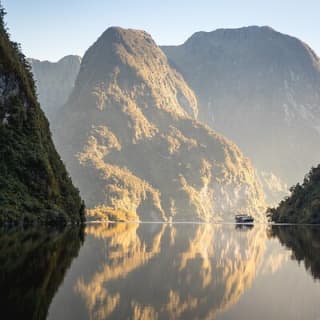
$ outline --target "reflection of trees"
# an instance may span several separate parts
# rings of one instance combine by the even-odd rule
[[[294,225],[296,226],[272,226],[271,233],[272,235],[277,237],[281,243],[291,250],[292,250],[292,258],[299,262],[303,261],[306,269],[310,272],[315,279],[320,279],[320,231],[319,227],[310,226]]]
[[[158,225],[115,224],[107,226],[93,226],[87,229],[87,233],[94,236],[95,241],[106,241],[105,261],[101,261],[101,265],[95,265],[96,272],[85,280],[81,278],[77,280],[76,289],[85,300],[89,314],[92,319],[212,319],[220,311],[224,310],[237,301],[243,292],[251,285],[262,258],[265,244],[265,230],[256,228],[243,232],[235,231],[233,226],[204,225]]]
[[[77,256],[81,243],[82,236],[80,230],[76,228],[65,230],[39,228],[35,229],[1,231],[0,236],[0,285],[1,313],[4,315],[10,315],[10,319],[46,319],[48,308],[55,293],[62,281],[66,272],[75,256]]]

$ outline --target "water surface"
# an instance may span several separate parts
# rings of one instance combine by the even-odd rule
[[[32,231],[2,232],[0,249],[2,301],[6,301],[7,308],[13,314],[23,315],[29,319],[180,319],[320,319],[320,228],[290,226],[272,227],[260,226],[239,228],[233,225],[187,224],[152,224],[118,223],[89,225],[85,228],[85,240],[79,230],[69,230],[50,232]]]

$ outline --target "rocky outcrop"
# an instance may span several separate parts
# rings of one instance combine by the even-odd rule
[[[58,148],[61,152],[75,182],[78,186],[89,207],[97,207],[100,214],[105,206],[123,210],[135,215],[136,219],[153,220],[209,220],[233,219],[234,212],[250,212],[259,218],[264,202],[260,187],[250,163],[233,143],[196,120],[198,112],[197,101],[193,92],[178,73],[169,66],[166,56],[147,33],[142,31],[117,28],[110,28],[90,47],[83,58],[75,87],[67,103],[59,113],[56,122],[52,123]]]
[[[1,15],[0,26],[0,224],[6,222],[20,222],[27,223],[31,222],[46,223],[65,222],[70,221],[79,222],[83,219],[84,209],[78,190],[74,187],[68,174],[53,144],[48,122],[37,102],[33,80],[28,63],[16,44],[10,41]]]
[[[319,143],[320,133],[320,68],[319,59],[309,46],[294,37],[282,34],[268,27],[254,27],[235,29],[221,29],[211,32],[199,32],[190,37],[183,45],[162,47],[172,64],[184,77],[196,94],[199,102],[199,118],[206,123],[237,143],[243,152],[251,159],[258,170],[270,176],[275,176],[289,186],[303,179],[304,173],[313,165],[317,164],[320,157]],[[269,197],[270,202],[282,198],[283,194],[277,192]],[[271,194],[274,189],[268,189],[268,182],[265,186],[266,193]]]
[[[74,55],[70,55],[64,57],[57,62],[42,61],[31,58],[27,60],[30,62],[36,83],[38,97],[41,105],[46,115],[51,122],[60,108],[62,107],[67,100],[74,86],[75,81],[79,71],[81,62],[81,57]]]

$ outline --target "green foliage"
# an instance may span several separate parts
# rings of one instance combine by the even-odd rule
[[[305,223],[320,224],[320,164],[318,167],[312,168],[306,176],[301,186],[298,182],[298,184],[290,188],[291,196],[281,201],[277,208],[270,208],[268,211],[268,216],[272,221],[280,223]]]
[[[2,81],[2,91],[0,109],[0,223],[7,222],[15,223],[19,222],[30,223],[36,221],[40,223],[50,223],[59,222],[64,223],[68,221],[81,222],[84,218],[84,206],[80,198],[78,190],[74,187],[59,156],[56,151],[52,141],[48,122],[38,104],[35,92],[35,87],[30,67],[18,45],[10,40],[3,21],[4,10],[0,7],[0,77]]]

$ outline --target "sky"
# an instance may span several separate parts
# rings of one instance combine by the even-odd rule
[[[7,12],[6,20],[12,39],[21,44],[25,56],[43,60],[56,61],[68,54],[77,54],[82,56],[91,44],[110,26],[120,26],[126,28],[142,29],[150,33],[156,42],[161,45],[181,44],[196,31],[210,31],[220,28],[235,28],[252,25],[267,25],[281,32],[295,36],[307,43],[320,55],[320,21],[319,17],[320,7],[320,0],[166,0],[45,0],[0,0]]]

